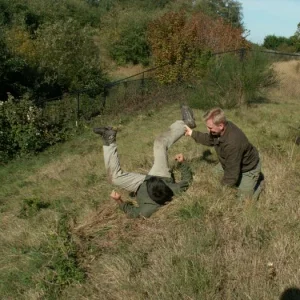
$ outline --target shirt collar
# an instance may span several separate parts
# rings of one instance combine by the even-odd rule
[[[230,130],[228,130],[231,125],[230,120],[229,122],[228,120],[226,125],[224,134],[218,138],[219,142],[224,142],[227,136],[228,136],[228,131]]]

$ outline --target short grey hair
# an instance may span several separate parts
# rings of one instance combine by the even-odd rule
[[[224,111],[220,108],[214,108],[209,111],[206,112],[203,116],[205,122],[210,119],[212,119],[212,120],[215,125],[218,125],[222,123],[225,124],[227,123],[227,120]]]

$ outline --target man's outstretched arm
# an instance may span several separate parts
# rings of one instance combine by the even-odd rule
[[[184,157],[183,154],[177,154],[175,157],[175,159],[178,163],[177,167],[181,173],[181,180],[177,183],[173,184],[171,188],[175,194],[178,194],[187,190],[193,179],[193,174],[191,169],[188,163],[186,162]]]
[[[199,143],[206,146],[213,146],[214,144],[213,140],[210,135],[210,134],[192,130],[192,129],[187,126],[185,126],[185,136],[189,136],[193,138],[197,144],[198,143]]]
[[[158,210],[159,206],[159,204],[155,205],[151,203],[145,203],[141,206],[138,207],[129,202],[125,202],[121,199],[121,195],[118,193],[114,191],[112,191],[111,196],[111,198],[115,200],[119,206],[120,209],[130,218],[134,218],[143,217],[147,218],[151,216],[154,212]]]

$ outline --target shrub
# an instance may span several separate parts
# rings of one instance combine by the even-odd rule
[[[62,115],[57,118],[51,119],[51,112],[48,111],[48,116],[42,109],[35,106],[33,102],[26,97],[19,100],[15,99],[13,96],[9,95],[7,102],[0,102],[0,123],[1,127],[0,134],[0,161],[5,162],[17,156],[33,153],[36,153],[57,142],[65,140],[69,134],[67,124],[72,117],[64,112],[63,109],[60,110]]]
[[[158,69],[157,76],[161,82],[168,83],[180,80],[184,80],[196,74],[196,62],[202,54],[210,51],[217,52],[238,49],[248,44],[242,36],[243,30],[240,28],[236,28],[228,24],[221,18],[215,20],[201,12],[199,12],[189,17],[183,12],[170,12],[150,23],[148,33],[149,42],[151,46],[152,55],[157,65],[168,65],[165,69]]]
[[[169,83],[177,81],[181,79],[185,79],[191,70],[190,68],[193,61],[193,57],[196,50],[192,43],[195,39],[195,35],[194,31],[185,32],[185,28],[187,21],[186,15],[182,12],[178,13],[174,12],[169,12],[158,19],[150,23],[148,31],[148,37],[154,61],[156,65],[167,65],[166,67],[157,70],[157,77],[160,82]]]
[[[70,19],[65,22],[58,22],[54,24],[45,24],[37,30],[37,36],[35,44],[37,51],[35,62],[44,74],[43,83],[46,85],[57,85],[64,89],[97,89],[101,90],[106,80],[100,65],[98,49],[94,42],[93,37],[94,30],[87,26],[82,28],[77,21]]]
[[[34,106],[31,101],[26,99],[18,101],[14,99],[10,94],[7,102],[1,102],[0,114],[0,118],[2,125],[0,135],[1,133],[1,160],[6,160],[9,158],[13,157],[18,153],[28,153],[37,150],[44,148],[44,139],[41,137],[43,133],[42,129],[43,123],[41,116],[41,111]]]
[[[7,0],[5,0],[0,2],[0,25],[5,25],[10,23],[11,21],[11,15],[9,1]]]
[[[147,26],[146,22],[139,22],[135,20],[126,24],[126,25],[121,32],[118,39],[110,46],[110,55],[119,65],[123,65],[129,63],[137,64],[140,63],[146,66],[149,62],[150,51],[148,43],[146,36],[146,32]]]
[[[268,49],[277,50],[278,47],[283,44],[287,44],[288,42],[288,38],[281,36],[269,35],[264,38],[263,48],[264,47]]]
[[[27,29],[21,26],[12,26],[0,40],[5,47],[0,52],[0,61],[4,59],[5,64],[4,73],[6,76],[2,79],[0,73],[0,80],[7,81],[7,90],[15,96],[21,96],[26,92],[30,92],[34,98],[51,98],[60,96],[66,91],[81,89],[95,90],[98,95],[101,92],[107,79],[100,65],[99,50],[94,41],[94,30],[89,26],[82,27],[79,22],[69,18],[66,22],[59,21],[52,23],[50,22],[41,24],[34,32],[34,38],[32,38]]]
[[[265,96],[266,89],[272,85],[276,84],[276,79],[275,74],[271,66],[271,62],[270,58],[263,54],[258,52],[252,52],[249,57],[245,62],[241,64],[242,84],[243,93],[242,98],[242,104],[249,104],[262,101]]]
[[[88,1],[76,0],[70,0],[50,2],[46,0],[30,0],[32,1],[16,0],[14,1],[0,0],[10,2],[8,7],[9,9],[8,13],[11,19],[20,24],[25,23],[30,31],[44,22],[50,21],[54,23],[57,21],[67,21],[70,17],[79,21],[82,26],[90,24],[93,26],[98,26],[100,22],[100,18],[104,10],[102,6],[91,5]]]
[[[246,104],[248,105],[263,99],[265,88],[276,82],[275,78],[269,62],[267,58],[264,54],[257,52],[253,52],[242,62],[239,56],[229,55],[225,55],[211,60],[208,65],[206,74],[201,82],[196,88],[189,101],[192,106],[202,109],[208,109],[217,106],[224,108],[231,108],[240,106]]]
[[[49,240],[48,244],[44,245],[42,250],[46,255],[48,259],[46,267],[47,271],[45,273],[42,288],[48,299],[58,299],[64,288],[74,283],[83,283],[86,277],[84,269],[79,265],[79,250],[71,235],[68,222],[70,221],[71,217],[64,212],[59,218],[55,234],[49,236]]]
[[[28,91],[32,86],[32,74],[34,70],[29,65],[26,60],[16,53],[16,49],[20,49],[22,46],[24,51],[31,53],[31,50],[28,44],[23,43],[24,39],[28,38],[28,35],[24,34],[24,32],[16,29],[12,31],[13,37],[8,40],[6,32],[0,30],[0,82],[1,86],[0,93],[0,99],[2,100],[7,99],[7,92],[9,92],[15,96],[20,96],[24,93]],[[7,43],[9,41],[10,43],[12,39],[16,42],[12,45]],[[10,48],[14,48],[14,53],[12,52]]]

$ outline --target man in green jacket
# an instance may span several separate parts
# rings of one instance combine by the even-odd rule
[[[223,176],[221,183],[228,186],[238,188],[238,197],[241,199],[249,198],[258,199],[262,189],[263,174],[261,172],[261,164],[258,151],[248,140],[244,133],[234,124],[226,119],[223,109],[216,108],[211,110],[204,115],[204,119],[207,127],[208,133],[193,131],[190,127],[186,126],[186,136],[190,136],[198,143],[208,146],[213,146],[215,149],[220,163],[216,167],[217,173],[222,172]]]
[[[182,114],[182,120],[174,122],[167,131],[158,136],[154,142],[154,163],[151,169],[147,175],[136,173],[124,172],[121,168],[117,152],[116,137],[117,132],[111,127],[106,127],[94,128],[94,132],[102,137],[103,141],[103,150],[105,166],[108,174],[108,178],[110,183],[128,191],[135,195],[138,207],[129,202],[124,202],[119,194],[112,190],[111,196],[118,204],[120,209],[126,213],[130,218],[145,217],[149,217],[163,205],[172,200],[172,197],[179,194],[187,189],[192,180],[192,173],[182,154],[176,155],[177,165],[181,173],[181,180],[176,183],[169,168],[167,150],[179,139],[185,134],[185,124],[192,128],[196,127],[193,114],[190,108],[186,106],[182,106],[181,110]]]

